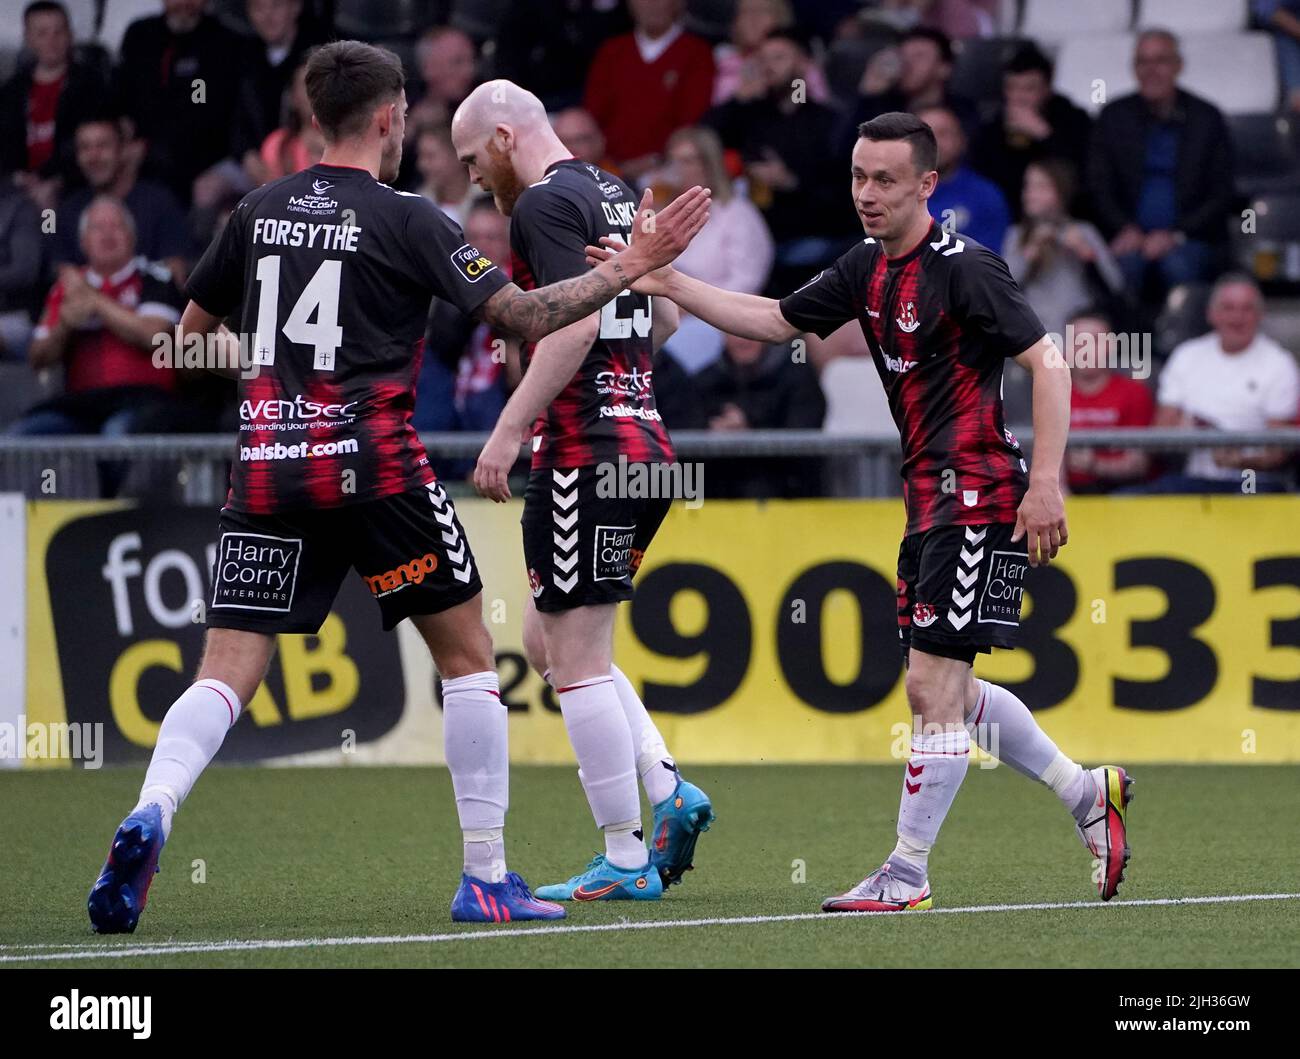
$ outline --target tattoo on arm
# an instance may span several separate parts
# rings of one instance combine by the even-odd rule
[[[498,291],[483,304],[482,317],[494,326],[518,335],[528,341],[535,341],[596,311],[632,283],[616,261],[614,267],[622,287],[616,287],[596,270],[536,290],[525,292],[512,283]]]

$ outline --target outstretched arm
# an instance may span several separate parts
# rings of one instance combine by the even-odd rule
[[[770,343],[789,341],[801,332],[782,316],[777,299],[721,289],[665,266],[634,282],[633,287],[637,292],[669,298],[681,308],[714,327],[737,336]],[[587,246],[588,261],[603,264],[615,263],[636,247],[638,240],[625,250],[608,239],[602,239],[602,246]]]
[[[658,214],[652,209],[652,193],[646,190],[634,224],[633,244],[614,260],[600,261],[590,272],[527,293],[512,283],[502,288],[483,304],[481,317],[495,327],[515,333],[528,341],[536,341],[550,333],[590,315],[649,272],[676,259],[707,221],[710,191],[696,186],[678,197]]]

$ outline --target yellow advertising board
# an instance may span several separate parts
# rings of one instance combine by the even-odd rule
[[[978,658],[976,674],[1015,689],[1065,751],[1080,761],[1300,762],[1300,496],[1079,498],[1069,501],[1070,542],[1057,563],[1027,574],[1021,648]],[[684,762],[889,761],[907,713],[895,616],[895,565],[903,518],[898,500],[785,502],[708,501],[695,510],[676,504],[640,568],[636,600],[620,607],[614,656],[652,709],[672,751]],[[28,717],[98,719],[119,730],[109,761],[147,757],[149,732],[196,664],[202,628],[180,621],[196,576],[215,531],[215,514],[52,503],[29,504]],[[431,666],[411,629],[398,640],[378,633],[378,615],[357,578],[322,636],[297,640],[275,665],[262,704],[231,733],[235,760],[440,761],[441,723]],[[555,697],[522,660],[521,619],[528,588],[520,547],[519,506],[466,499],[457,506],[485,582],[484,615],[496,644],[503,699],[511,708],[511,756],[518,762],[572,762]]]

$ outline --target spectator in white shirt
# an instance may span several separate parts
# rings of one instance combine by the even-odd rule
[[[755,294],[764,289],[773,261],[774,243],[762,215],[746,195],[738,193],[724,167],[721,142],[710,128],[692,127],[679,130],[670,137],[667,148],[672,184],[679,190],[699,185],[712,189],[712,201],[709,222],[673,264],[683,273],[725,289]],[[678,330],[663,348],[691,375],[717,361],[723,351],[725,335],[683,311]]]
[[[1211,430],[1256,430],[1293,425],[1300,405],[1300,369],[1291,353],[1259,331],[1264,309],[1262,296],[1255,282],[1246,274],[1232,273],[1220,278],[1212,290],[1207,316],[1213,331],[1176,347],[1161,374],[1158,388],[1156,426],[1193,426]],[[1196,449],[1189,457],[1184,473],[1165,476],[1148,488],[1151,492],[1283,492],[1290,452],[1274,447],[1225,447]]]

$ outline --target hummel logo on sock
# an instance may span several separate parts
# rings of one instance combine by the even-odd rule
[[[638,841],[644,841],[644,837],[643,830],[638,829],[633,832],[633,837]]]

